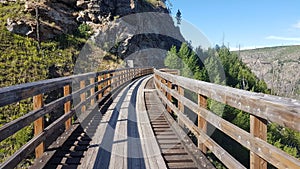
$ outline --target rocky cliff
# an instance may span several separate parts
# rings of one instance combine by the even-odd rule
[[[16,18],[7,18],[6,28],[11,32],[37,39],[37,31],[41,41],[50,40],[62,34],[71,34],[75,32],[80,24],[86,24],[90,26],[95,33],[96,46],[104,50],[110,54],[115,55],[122,59],[129,58],[131,55],[131,60],[135,60],[135,66],[139,66],[146,65],[150,66],[163,67],[163,61],[165,53],[174,45],[179,46],[185,41],[180,32],[179,28],[174,26],[174,23],[168,12],[167,8],[163,0],[152,1],[140,0],[42,0],[38,3],[34,1],[29,1],[21,0],[20,2],[24,7],[24,16]],[[137,59],[137,52],[140,57],[147,57],[152,54],[152,58],[142,59]],[[8,1],[4,0],[0,1],[5,5]],[[154,64],[153,59],[159,59]],[[149,50],[145,52],[146,49],[158,49],[156,50]],[[95,54],[100,52],[91,52]],[[92,53],[83,53],[89,55]]]
[[[270,89],[272,89],[273,94],[286,97],[300,99],[300,74],[299,70],[300,64],[300,46],[283,46],[281,47],[274,47],[257,49],[241,51],[240,56],[243,62],[247,64],[251,68],[252,72],[256,74],[256,76],[265,81]]]
[[[38,2],[31,0],[21,0],[20,2],[15,0],[1,0],[0,3],[7,5],[10,3],[21,3],[24,7],[24,15],[17,18],[7,18],[6,28],[11,32],[34,38],[36,38],[36,30],[37,26],[36,17],[38,15],[40,22],[39,24],[40,28],[40,37],[44,40],[51,39],[58,35],[66,33],[72,33],[80,24],[85,23],[91,26],[95,29],[100,29],[102,26],[107,24],[117,18],[134,13],[145,12],[161,12],[168,13],[163,3],[159,3],[155,6],[144,1],[136,0],[42,0]]]

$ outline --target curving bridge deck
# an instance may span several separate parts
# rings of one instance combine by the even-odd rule
[[[154,70],[150,68],[132,68],[84,74],[63,78],[54,79],[4,88],[0,89],[0,106],[5,106],[28,98],[33,97],[33,110],[22,117],[3,125],[0,129],[0,141],[4,140],[26,126],[34,124],[34,137],[13,155],[7,158],[5,162],[1,164],[0,168],[14,168],[35,151],[35,161],[31,168],[126,168],[215,168],[205,155],[208,151],[212,153],[228,168],[246,168],[242,164],[212,139],[207,132],[208,126],[218,129],[250,150],[250,169],[267,168],[268,163],[278,168],[300,168],[300,161],[266,142],[267,123],[271,122],[300,131],[300,106],[299,101],[267,95],[249,92],[190,79],[177,76],[178,72],[170,70]],[[250,113],[251,131],[247,132],[221,118],[207,109],[207,97],[217,101]],[[60,88],[64,90],[64,96],[44,105],[43,94]],[[64,113],[57,119],[50,124],[46,126],[44,116],[55,112],[60,106],[64,106]],[[189,90],[198,95],[198,103],[193,102],[185,96],[184,92]],[[195,122],[185,113],[187,109],[191,110],[197,117]],[[186,132],[191,131],[197,140],[192,141]]]

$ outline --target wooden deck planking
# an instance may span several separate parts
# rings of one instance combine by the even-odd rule
[[[113,96],[109,106],[101,113],[103,106],[85,125],[83,129],[85,131],[80,138],[74,138],[74,141],[70,143],[71,148],[64,151],[70,151],[70,154],[65,154],[62,159],[57,159],[57,165],[52,168],[83,168],[91,169],[104,168],[117,169],[122,168],[126,169],[133,168],[149,169],[178,168],[196,168],[194,160],[187,151],[178,137],[178,136],[163,113],[164,107],[158,98],[152,98],[156,91],[152,89],[144,89],[150,77],[137,80],[126,86]],[[80,152],[78,158],[74,153]],[[89,140],[83,140],[87,135]],[[148,99],[152,99],[150,103]]]
[[[111,118],[113,111],[117,104],[117,103],[121,97],[123,90],[116,96],[116,97],[111,104],[105,114],[103,114],[102,118],[97,128],[97,131],[91,141],[90,144],[89,148],[85,154],[85,156],[83,160],[82,160],[83,162],[81,166],[78,167],[84,169],[88,168],[92,168],[94,167],[94,163],[96,160],[97,154],[99,150],[100,145],[106,129],[107,129],[108,123],[110,118]]]
[[[139,104],[137,104],[137,112],[138,110],[137,118],[139,126],[139,130],[141,134],[141,142],[143,150],[143,156],[145,160],[146,169],[147,168],[154,168],[156,169],[167,168],[164,161],[162,155],[161,157],[161,152],[157,142],[151,126],[149,117],[146,109],[145,102],[145,94],[146,90],[145,88],[146,84],[149,80],[149,78],[142,83],[141,88],[140,87],[138,93],[138,97],[137,99]]]
[[[142,96],[141,100],[139,92],[144,92],[143,87],[147,80],[140,79],[124,88],[118,95],[108,109],[108,110],[103,116],[94,136],[92,138],[91,145],[88,149],[82,161],[83,164],[78,167],[81,168],[99,168],[100,165],[103,168],[126,168],[166,168],[157,142],[154,136],[149,120],[149,118],[146,111],[140,108],[142,104],[145,104]],[[103,155],[99,152],[108,145],[103,145],[105,141],[105,131],[110,130],[111,134],[113,134],[111,142],[111,152],[109,152],[110,157],[103,157],[104,155],[108,155],[108,153]],[[111,127],[109,123],[114,124]],[[115,121],[110,121],[115,118]],[[116,118],[116,112],[118,113]]]
[[[166,110],[156,94],[156,91],[150,89],[154,88],[152,79],[151,82],[149,81],[146,92],[145,97],[146,105],[152,127],[159,144],[160,148],[166,164],[168,168],[214,168],[212,165],[200,151],[197,151],[197,149],[183,131]],[[193,146],[187,146],[186,144],[189,144]],[[185,140],[189,140],[188,142]]]
[[[127,166],[127,130],[128,108],[130,96],[126,95],[125,99],[122,104],[120,109],[117,111],[119,111],[119,115],[118,120],[116,124],[115,132],[112,149],[110,163],[109,168],[113,169],[126,168]]]

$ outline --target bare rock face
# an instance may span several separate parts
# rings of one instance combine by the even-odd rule
[[[66,4],[73,5],[75,5],[77,1],[78,0],[58,0],[58,2],[62,2]]]
[[[29,23],[27,23],[23,20],[18,21],[14,21],[10,19],[7,19],[7,24],[6,28],[11,32],[16,34],[29,36],[30,35],[33,33],[33,30],[30,24],[29,26]]]
[[[185,40],[182,36],[178,27],[175,27],[172,18],[168,14],[155,12],[148,12],[144,13],[139,13],[128,15],[109,23],[107,26],[103,27],[100,31],[95,37],[95,44],[104,51],[108,51],[113,54],[124,60],[134,60],[135,66],[152,66],[160,68],[164,66],[164,57],[168,51],[172,46],[176,46],[179,48]]]
[[[76,6],[81,9],[87,9],[88,7],[88,5],[90,1],[83,0],[79,0],[76,2]]]
[[[9,20],[7,23],[7,29],[11,32],[35,38],[37,33],[36,32],[37,24],[34,18],[37,8],[40,20],[39,33],[41,40],[45,40],[52,39],[62,34],[72,33],[77,29],[80,24],[85,23],[90,25],[98,33],[94,38],[97,46],[122,59],[129,59],[134,60],[135,66],[154,66],[163,67],[163,63],[164,57],[169,49],[173,46],[180,47],[181,43],[185,41],[180,32],[179,28],[174,26],[174,23],[167,10],[164,6],[158,3],[157,5],[147,3],[146,1],[134,0],[48,0],[41,3],[37,3],[33,1],[26,1],[25,6],[25,12],[29,13],[33,16],[31,20],[27,19],[18,18],[18,20]]]
[[[75,10],[71,7],[65,4],[76,4],[76,1],[66,1],[63,3],[55,1],[50,1],[43,3],[35,3],[31,1],[26,1],[25,6],[25,12],[31,13],[32,16],[36,16],[36,8],[38,8],[38,12],[40,23],[40,36],[41,40],[45,40],[52,39],[57,36],[62,34],[71,33],[80,25],[76,21],[76,14],[74,16]],[[7,29],[13,33],[17,33],[21,35],[26,35],[33,38],[36,38],[36,27],[37,27],[35,19],[28,20],[20,19],[20,20],[16,20],[11,24],[7,23]],[[35,33],[27,33],[31,31]]]

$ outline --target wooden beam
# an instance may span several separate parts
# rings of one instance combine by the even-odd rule
[[[99,93],[98,96],[98,100],[100,100],[102,98],[103,94],[104,93]],[[102,85],[104,84],[100,83],[102,84],[98,84],[98,90],[99,92],[102,88]],[[99,77],[98,75],[98,82],[99,82],[103,79],[101,74]]]
[[[191,110],[204,118],[208,122],[227,135],[251,151],[255,152],[256,154],[265,159],[271,164],[278,168],[296,168],[300,166],[300,161],[294,157],[273,146],[269,144],[265,141],[261,139],[258,139],[251,134],[244,130],[225,120],[214,113],[206,109],[200,107],[192,101],[180,95],[174,91],[170,91],[166,86],[162,85],[162,89],[163,88],[169,92],[176,98],[182,101],[183,104]],[[212,149],[206,145],[210,150]],[[158,80],[157,82],[161,84]],[[157,93],[161,94],[160,92]],[[202,139],[202,137],[199,138]],[[203,143],[206,144],[206,142]],[[280,163],[279,161],[280,158]]]
[[[167,98],[172,104],[172,97],[171,93],[167,92]],[[172,83],[169,81],[167,81],[167,86],[171,91],[172,87]],[[172,113],[172,111],[170,107],[168,105],[167,107],[167,111],[170,113]]]
[[[44,117],[41,117],[34,121],[34,136],[36,136],[43,132],[44,128]],[[37,110],[43,107],[43,94],[40,94],[33,97],[33,109],[36,110]],[[35,156],[36,158],[40,158],[43,155],[45,146],[43,141],[35,148]]]
[[[200,114],[202,113],[199,113],[198,116],[198,127],[203,130],[202,131],[206,133],[207,131],[207,123],[205,119],[199,115]],[[205,96],[198,94],[198,106],[206,109],[207,107],[207,98]],[[205,145],[203,144],[201,140],[198,139],[198,146],[201,151],[205,154],[207,153],[207,149]]]
[[[105,83],[104,81],[104,85],[103,88],[108,86],[108,79]],[[107,74],[104,74],[103,77],[103,79],[107,79]],[[108,89],[104,90],[103,95],[106,95],[107,91],[107,90]]]
[[[171,82],[181,86],[188,90],[196,92],[205,96],[212,99],[238,109],[249,113],[272,122],[279,124],[283,127],[287,127],[295,130],[300,132],[300,102],[292,99],[269,95],[260,93],[256,93],[252,92],[219,85],[187,78],[181,76],[177,76],[155,70],[155,74],[156,74]]]
[[[257,137],[265,141],[266,141],[267,137],[267,121],[258,117],[251,115],[250,116],[250,133],[255,137]],[[253,152],[251,150],[250,155],[250,169],[267,169],[267,161],[257,155]]]
[[[71,110],[71,101],[69,101],[65,103],[64,106],[64,113],[66,114],[70,112]],[[66,85],[65,87],[64,85],[64,96],[68,96],[70,93],[70,85]],[[65,129],[68,130],[70,129],[71,125],[71,118],[69,119],[65,122]]]
[[[95,93],[95,87],[94,87],[90,89],[90,96],[94,95]],[[95,78],[90,78],[90,84],[94,84],[95,82]],[[91,99],[91,102],[90,103],[92,107],[95,103],[95,99]]]
[[[86,98],[86,92],[82,93],[80,96],[81,102],[84,102]],[[85,87],[85,81],[83,80],[81,81],[80,82],[80,89],[86,88]],[[81,109],[81,112],[85,112],[86,108],[86,107],[84,104]]]
[[[178,108],[182,114],[183,112],[184,114],[184,105],[178,98]],[[178,94],[184,96],[184,88],[183,88],[180,86],[178,86]],[[178,116],[177,118],[179,119],[177,119],[179,126],[183,128],[184,127],[184,123],[182,121]]]

